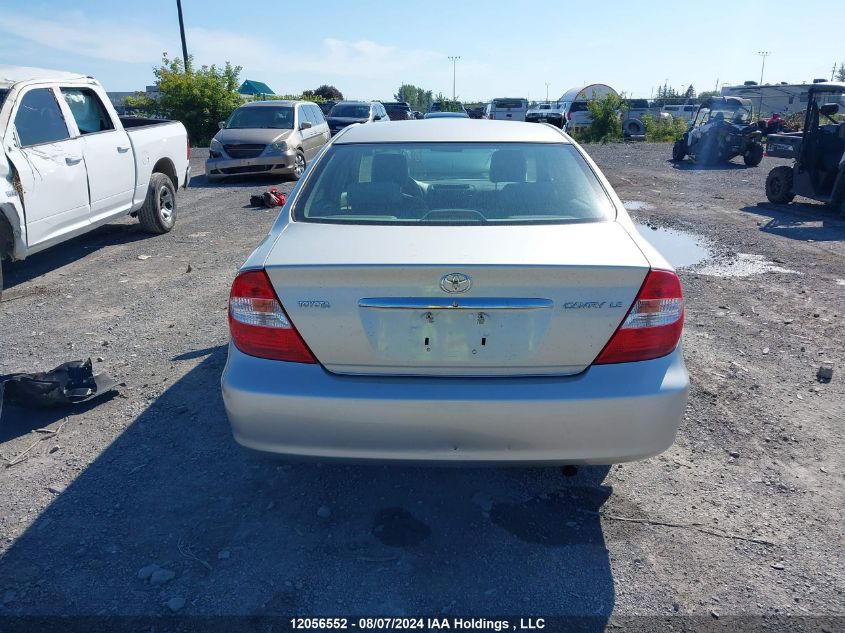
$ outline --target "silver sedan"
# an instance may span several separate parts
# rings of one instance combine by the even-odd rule
[[[582,149],[560,130],[542,124],[440,120],[351,127],[338,134],[307,170],[269,234],[244,264],[233,283],[229,302],[230,348],[222,382],[225,404],[236,441],[247,447],[289,455],[324,458],[527,464],[608,463],[633,460],[660,453],[672,444],[687,401],[688,379],[680,347],[684,310],[680,280],[665,259],[641,238],[608,181]]]

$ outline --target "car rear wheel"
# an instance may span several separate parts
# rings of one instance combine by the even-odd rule
[[[153,173],[150,180],[146,199],[144,205],[138,213],[138,218],[143,229],[147,232],[157,234],[163,234],[169,232],[175,224],[177,210],[176,205],[176,190],[174,184],[167,175],[160,173]]]
[[[299,180],[302,176],[306,168],[306,162],[304,154],[298,150],[295,158],[293,176],[294,180]]]
[[[672,151],[672,157],[673,161],[678,162],[682,161],[686,155],[686,148],[683,139],[679,139],[674,143]]]
[[[789,166],[778,166],[770,171],[767,177],[765,186],[766,196],[771,203],[779,204],[788,203],[794,199],[795,195],[792,191],[793,181],[793,169]]]
[[[747,149],[743,157],[744,162],[746,166],[753,167],[759,165],[762,160],[764,153],[763,146],[756,143]]]

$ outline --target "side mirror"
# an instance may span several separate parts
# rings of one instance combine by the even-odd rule
[[[219,121],[218,124],[218,128],[222,130],[225,126],[225,121]]]
[[[309,129],[312,127],[312,123],[308,121],[301,121],[300,124],[300,130],[304,130]]]
[[[825,104],[821,106],[819,110],[821,114],[828,116],[832,116],[836,114],[839,110],[838,104],[834,103],[828,103],[830,104]]]

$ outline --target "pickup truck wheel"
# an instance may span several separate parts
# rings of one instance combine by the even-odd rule
[[[306,162],[304,154],[300,151],[297,151],[295,159],[293,175],[293,180],[299,180],[302,176],[305,170],[306,166]]]
[[[145,202],[138,215],[141,226],[145,231],[156,234],[168,233],[174,226],[176,218],[176,192],[174,184],[167,175],[160,173],[154,173],[151,177]]]
[[[794,199],[795,195],[792,191],[793,181],[793,168],[790,166],[778,166],[771,170],[766,178],[765,189],[767,199],[772,203],[778,204],[789,203]]]

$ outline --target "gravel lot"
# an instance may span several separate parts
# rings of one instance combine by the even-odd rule
[[[359,615],[592,616],[590,631],[623,622],[627,616],[694,616],[699,624],[737,616],[845,616],[845,556],[843,552],[845,377],[845,221],[815,203],[780,207],[764,204],[763,181],[776,159],[747,170],[740,164],[710,169],[671,164],[668,144],[589,147],[623,199],[642,203],[633,214],[644,222],[692,232],[714,257],[681,273],[687,297],[685,352],[692,382],[691,400],[675,446],[663,455],[640,463],[580,469],[571,477],[556,469],[455,469],[287,463],[249,453],[233,444],[222,406],[218,383],[227,352],[226,299],[233,273],[274,222],[274,212],[245,206],[270,181],[245,181],[208,186],[202,173],[203,152],[195,149],[193,186],[179,197],[178,227],[167,236],[149,237],[129,218],[6,268],[7,286],[0,309],[0,373],[45,370],[72,359],[90,357],[122,383],[115,396],[71,411],[37,412],[7,409],[0,424],[0,454],[9,461],[40,439],[23,462],[0,470],[0,631],[6,615]],[[826,360],[835,367],[832,382],[818,382],[816,370]],[[33,432],[66,420],[57,436]],[[826,630],[844,630],[841,618]]]

